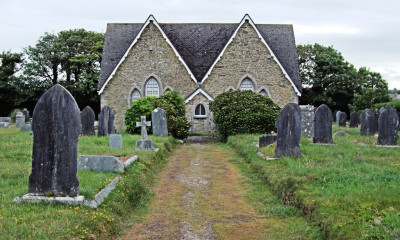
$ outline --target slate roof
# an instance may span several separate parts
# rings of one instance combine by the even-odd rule
[[[223,49],[237,28],[239,24],[158,24],[179,53],[195,77],[199,83],[203,78]],[[297,53],[292,25],[256,24],[257,29],[275,54],[282,66],[288,74],[299,91],[301,92],[301,84],[297,57]],[[98,90],[100,90],[141,29],[144,24],[108,24],[105,38]]]

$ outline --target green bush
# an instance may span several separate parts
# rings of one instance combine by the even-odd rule
[[[269,97],[249,91],[243,91],[238,90],[234,91],[228,91],[216,97],[214,102],[211,103],[210,108],[214,115],[214,121],[218,132],[222,141],[226,141],[228,136],[249,133],[268,133],[271,131],[275,130],[275,123],[279,115],[280,109]]]
[[[140,98],[133,102],[131,107],[126,111],[125,115],[125,119],[126,131],[131,134],[140,134],[140,128],[136,127],[136,122],[140,122],[140,116],[146,116],[147,121],[151,121],[151,113],[153,109],[157,108],[161,108],[166,111],[167,119],[168,130],[171,135],[176,138],[183,139],[187,137],[189,133],[190,124],[187,120],[185,115],[185,111],[184,100],[180,95],[178,91],[169,91],[163,95],[158,98],[150,97]],[[148,133],[151,133],[151,127],[148,127]]]
[[[9,115],[10,119],[11,117],[11,122],[14,122],[15,124],[16,120],[16,115],[18,112],[22,112],[22,110],[18,109],[13,109]]]
[[[143,97],[145,98],[140,98],[133,102],[132,103],[131,107],[127,110],[125,114],[125,118],[126,132],[132,134],[140,134],[142,128],[136,127],[136,122],[140,122],[141,121],[140,117],[142,116],[146,116],[146,120],[149,121],[151,120],[151,113],[153,109],[153,104],[156,100],[156,98],[154,97]],[[152,131],[151,127],[147,127],[147,130],[150,135]]]
[[[378,111],[381,107],[385,107],[384,108],[388,105],[386,104],[390,104],[392,108],[393,107],[399,114],[400,110],[400,100],[391,100],[393,101],[382,103],[378,103],[373,106],[372,110],[374,109],[378,109]]]

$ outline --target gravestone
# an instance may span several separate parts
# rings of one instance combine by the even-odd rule
[[[66,196],[73,197],[77,196],[79,192],[79,181],[77,175],[77,161],[78,139],[81,127],[80,116],[80,112],[77,104],[72,95],[61,85],[57,84],[45,92],[38,101],[33,112],[33,118],[32,129],[34,134],[32,161],[32,172],[29,178],[29,186],[28,190],[30,194],[45,195]]]
[[[271,144],[272,144],[277,141],[277,135],[263,135],[259,137],[259,147],[262,147],[267,146]]]
[[[25,107],[22,112],[25,117],[25,122],[28,122],[29,120],[29,112]]]
[[[353,111],[352,113],[351,111],[350,117],[350,121],[349,126],[350,128],[354,128],[358,127],[359,121],[359,116],[357,112]]]
[[[333,142],[332,137],[332,123],[333,117],[332,113],[330,109],[327,105],[323,104],[317,108],[317,109],[315,113],[314,124],[314,132],[313,143],[330,144],[334,143]]]
[[[164,110],[160,108],[156,108],[158,109],[154,109],[151,114],[152,120],[152,131],[154,136],[168,136],[167,119],[165,110]]]
[[[145,116],[141,116],[141,122],[136,122],[136,127],[141,127],[141,135],[142,139],[137,141],[136,144],[136,149],[139,150],[150,150],[154,151],[154,146],[152,140],[147,138],[147,131],[146,127],[149,126],[151,126],[151,122],[146,122],[146,118]]]
[[[345,112],[340,112],[339,120],[338,122],[340,127],[346,127],[347,115]]]
[[[111,110],[109,106],[106,106],[102,108],[101,111],[98,116],[98,136],[108,136],[109,134],[109,128],[108,130],[109,124],[109,114]]]
[[[301,136],[301,123],[300,116],[297,110],[291,105],[287,104],[283,109],[280,114],[277,123],[278,133],[277,144],[275,150],[274,156],[278,158],[284,156],[297,157],[301,157],[301,150],[299,145]]]
[[[374,114],[375,118],[375,129],[376,131],[374,132],[378,132],[379,117],[379,115],[380,115],[378,110],[376,108],[374,112],[375,116]]]
[[[399,120],[398,115],[395,109],[394,109],[390,106],[389,106],[380,114],[379,118],[378,131],[378,135],[377,144],[380,145],[397,145],[397,137],[398,139],[397,131],[399,123]]]
[[[365,109],[362,113],[360,119],[360,135],[366,135],[364,136],[373,135],[377,132],[377,125],[375,115],[375,113],[369,109]]]
[[[313,137],[314,133],[314,124],[315,110],[314,106],[308,105],[302,105],[301,107],[300,105],[301,113],[301,132],[302,136],[310,138]]]
[[[115,132],[114,119],[115,121],[115,112],[114,108],[110,107],[109,109],[109,113],[108,130],[108,134],[114,134]]]
[[[17,128],[21,128],[25,123],[25,117],[22,112],[17,112],[16,117],[16,126]]]
[[[11,122],[11,118],[9,117],[0,117],[0,122],[6,122],[10,123]]]
[[[9,122],[0,122],[0,128],[8,128],[9,124]]]
[[[336,114],[336,120],[338,126],[339,124],[340,115],[341,111],[337,111]]]
[[[31,122],[29,122],[25,123],[21,128],[20,131],[25,132],[32,131],[32,126]]]
[[[94,120],[95,122],[95,114],[91,107],[89,106],[87,106],[82,110],[81,115],[82,131],[82,135],[88,136],[91,135],[95,135]]]
[[[379,110],[379,115],[383,113],[383,111],[387,110],[383,107],[382,106]],[[389,106],[390,106],[390,105],[389,104]]]
[[[110,134],[109,143],[110,147],[116,149],[122,149],[122,135],[120,134]]]
[[[337,120],[336,115],[338,111],[336,109],[333,113],[333,121],[336,122],[337,122]]]

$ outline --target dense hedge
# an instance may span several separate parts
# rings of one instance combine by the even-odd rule
[[[400,100],[393,100],[389,102],[375,104],[373,107],[373,109],[378,109],[378,111],[381,107],[385,107],[384,108],[389,104],[395,109],[396,109],[397,112],[400,113]]]
[[[161,108],[166,111],[167,119],[168,131],[172,136],[176,138],[183,139],[187,137],[189,133],[190,124],[187,120],[185,115],[185,111],[184,100],[180,95],[178,91],[168,91],[163,95],[158,98],[152,97],[146,97],[138,99],[132,103],[131,107],[126,111],[125,116],[125,123],[127,132],[133,134],[140,134],[140,128],[136,127],[136,122],[140,122],[140,116],[146,116],[147,121],[151,121],[151,113],[153,109],[157,108]],[[151,127],[148,127],[148,133],[152,133]]]
[[[228,91],[216,97],[214,102],[211,103],[210,108],[214,115],[214,121],[218,132],[222,141],[226,141],[227,137],[232,135],[250,133],[268,133],[275,130],[275,123],[279,115],[280,109],[269,97],[250,91],[243,91],[238,90],[234,91]]]

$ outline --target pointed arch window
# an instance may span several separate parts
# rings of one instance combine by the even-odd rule
[[[139,91],[140,90],[134,89],[134,91],[132,91],[131,96],[131,102],[132,102],[142,97],[141,96],[141,95]]]
[[[268,96],[268,95],[267,91],[263,89],[263,91],[262,89],[259,93],[264,96]]]
[[[172,89],[169,88],[165,89],[164,93],[171,91],[171,90]]]
[[[242,82],[240,86],[240,90],[249,90],[254,91],[254,85],[250,78],[245,78]]]
[[[150,96],[159,97],[159,90],[160,88],[158,83],[156,79],[152,77],[153,78],[150,78],[146,84],[145,90],[145,94],[146,96]]]
[[[207,116],[205,107],[203,107],[205,106],[201,103],[197,105],[195,109],[195,114],[193,115],[197,118],[205,118]]]

